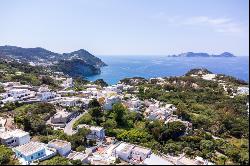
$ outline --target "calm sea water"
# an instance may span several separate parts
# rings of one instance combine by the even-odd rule
[[[154,57],[132,56],[98,56],[109,66],[102,68],[101,74],[89,77],[88,76],[88,80],[93,81],[97,79],[104,79],[107,83],[112,84],[116,84],[120,80],[127,77],[133,77],[138,76],[146,78],[158,77],[171,76],[181,76],[185,74],[189,70],[193,68],[198,68],[203,67],[215,73],[226,74],[249,82],[249,57],[222,58],[188,58]]]

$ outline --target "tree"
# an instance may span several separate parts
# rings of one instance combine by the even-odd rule
[[[69,138],[68,142],[69,141],[70,141],[72,146],[72,149],[75,150],[80,146],[86,145],[86,139],[85,139],[86,137],[90,132],[91,131],[85,128],[81,128],[77,130],[79,131],[78,132],[74,134],[70,137]]]
[[[213,151],[215,149],[215,145],[214,145],[213,141],[207,140],[201,140],[200,145],[200,149],[202,150]]]
[[[158,120],[156,120],[152,122],[148,121],[146,123],[147,129],[149,132],[150,133],[154,136],[155,140],[159,141],[160,139],[164,124],[160,121]]]
[[[73,128],[76,129],[79,124],[91,124],[93,118],[92,117],[90,114],[91,113],[85,113],[83,116],[74,123]]]
[[[102,79],[97,79],[99,80],[94,81],[94,84],[99,85],[102,87],[105,87],[109,85]]]
[[[163,132],[162,132],[160,140],[163,141],[165,141],[169,139],[175,139],[184,134],[186,130],[186,127],[182,122],[178,121],[173,121],[175,122],[171,122],[167,123],[167,124],[163,130]]]
[[[56,85],[54,81],[51,77],[47,76],[42,76],[41,79],[41,83],[44,84],[52,86],[55,86]]]
[[[110,119],[106,120],[103,124],[102,122],[102,126],[106,129],[113,129],[117,127],[117,122],[116,121],[112,119]]]
[[[42,162],[41,161],[41,165],[69,165],[70,163],[70,161],[66,158],[60,156],[56,156],[48,160],[46,160]]]
[[[73,165],[83,165],[82,161],[78,159],[79,160],[72,160],[71,163]]]
[[[189,122],[190,118],[190,117],[187,111],[188,109],[187,105],[183,104],[185,103],[180,102],[177,106],[177,111],[176,112],[177,116],[183,118],[183,120],[188,120]]]
[[[97,125],[101,125],[100,124],[102,120],[101,119],[103,116],[103,112],[100,107],[94,107],[95,108],[91,108],[89,111],[90,114],[94,119]]]
[[[126,111],[125,107],[120,103],[117,103],[113,105],[112,109],[114,113],[114,118],[118,125],[120,126],[124,125],[124,120],[125,120],[124,118]]]
[[[10,111],[12,111],[21,105],[21,104],[17,102],[13,103],[15,102],[8,102],[4,104],[4,106],[1,111],[5,112]]]
[[[100,103],[98,102],[96,98],[95,98],[91,100],[90,100],[88,105],[88,109],[89,108],[101,107]]]
[[[0,165],[6,165],[12,160],[11,157],[13,155],[13,151],[12,150],[8,148],[3,145],[0,145]]]
[[[168,153],[176,155],[178,155],[178,153],[180,153],[182,149],[182,146],[179,144],[172,142],[174,143],[166,143],[163,150],[166,154]]]
[[[146,131],[135,129],[131,129],[131,130],[123,132],[116,137],[120,140],[126,141],[124,142],[139,143],[145,143],[151,140],[152,138],[152,136],[148,133]]]
[[[49,118],[50,117],[56,113],[55,108],[52,104],[44,103],[35,103],[37,104],[33,104],[25,105],[16,109],[15,108],[15,113],[14,120],[17,125],[22,126],[23,126],[24,130],[29,132],[33,135],[38,134],[42,134],[43,136],[46,132],[47,134],[47,129],[46,122]]]
[[[76,148],[77,153],[78,152],[82,152],[85,151],[86,148],[84,146],[80,145],[80,146]]]
[[[0,86],[0,93],[4,93],[5,91],[3,86]],[[1,78],[1,77],[0,76],[0,78]]]

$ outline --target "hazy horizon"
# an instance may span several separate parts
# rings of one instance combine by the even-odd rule
[[[51,51],[61,53],[66,52],[70,52],[81,49],[85,49],[91,53],[98,56],[132,56],[136,55],[147,56],[162,56],[182,53],[185,52],[205,52],[211,54],[220,54],[223,52],[230,52],[237,56],[249,56],[249,0],[191,0],[187,1],[183,0],[159,0],[155,1],[147,0],[128,0],[124,1],[112,0],[83,0],[67,1],[63,0],[59,1],[39,0],[35,1],[29,0],[18,1],[18,0],[0,1],[0,18],[2,21],[0,28],[0,45],[12,45],[27,48],[38,47],[42,47]]]

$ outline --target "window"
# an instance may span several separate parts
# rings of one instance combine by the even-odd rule
[[[33,156],[31,156],[31,159],[33,159]]]

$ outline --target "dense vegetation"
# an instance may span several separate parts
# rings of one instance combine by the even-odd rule
[[[38,136],[38,140],[44,143],[48,143],[50,141],[54,139],[59,139],[67,141],[71,143],[72,150],[81,152],[84,151],[86,146],[91,145],[94,143],[92,142],[87,142],[87,140],[85,138],[87,134],[89,134],[90,131],[87,129],[83,128],[78,130],[78,132],[70,136],[65,134],[63,131],[59,130],[54,130],[50,128],[47,128],[47,134],[45,135],[40,135]]]
[[[238,95],[231,98],[228,94],[217,82],[213,81],[204,80],[198,77],[194,78],[189,75],[198,71],[191,71],[186,76],[165,78],[164,84],[158,84],[157,80],[146,81],[145,79],[141,78],[124,79],[122,82],[129,85],[138,86],[139,91],[138,96],[141,100],[154,99],[164,102],[175,104],[178,110],[174,113],[179,117],[192,123],[193,128],[185,136],[185,126],[179,122],[174,122],[166,124],[160,121],[155,121],[151,122],[143,118],[142,114],[129,111],[120,104],[114,104],[112,111],[104,111],[96,104],[90,107],[90,111],[77,121],[76,125],[82,123],[94,125],[100,125],[104,127],[108,136],[115,136],[117,139],[145,146],[162,153],[176,155],[184,152],[191,157],[197,156],[197,155],[214,162],[218,164],[248,164],[249,160],[248,154],[249,148],[249,123],[247,108],[247,104],[249,101],[248,96],[242,95]],[[238,80],[228,78],[224,78],[230,86],[243,86],[247,84]],[[210,74],[211,72],[203,70]]]
[[[58,82],[57,82],[50,77],[48,76],[50,75],[48,71],[47,71],[42,67],[37,66],[35,67],[28,65],[30,64],[26,64],[15,62],[8,62],[8,63],[2,60],[0,60],[0,82],[19,82],[22,84],[32,85],[35,86],[39,86],[43,84],[49,85],[51,89],[52,88],[53,89],[58,87]]]
[[[55,107],[51,104],[45,103],[37,103],[33,104],[30,104],[19,107],[16,109],[14,111],[15,117],[14,115],[14,120],[17,125],[22,128],[26,131],[30,132],[31,135],[36,135],[38,134],[45,135],[47,134],[47,130],[46,121],[52,116],[56,113]]]
[[[94,98],[89,105],[90,111],[82,117],[75,123],[75,128],[79,124],[99,125],[104,127],[108,136],[115,136],[118,140],[122,140],[128,142],[139,144],[144,146],[149,147],[156,151],[159,150],[158,146],[164,145],[166,141],[174,139],[178,139],[179,137],[184,135],[186,128],[184,124],[180,122],[173,122],[165,124],[160,121],[151,122],[144,119],[140,113],[132,112],[128,111],[121,103],[115,104],[113,105],[113,109],[109,111],[103,111],[97,101]]]
[[[177,110],[176,114],[183,119],[192,122],[193,126],[193,132],[186,136],[179,137],[179,139],[173,139],[168,141],[163,150],[165,152],[170,152],[177,153],[184,150],[187,154],[194,155],[199,155],[205,158],[207,158],[217,163],[223,164],[223,161],[230,163],[234,163],[247,164],[249,159],[248,157],[249,143],[248,141],[249,137],[249,119],[246,105],[249,101],[248,96],[243,95],[232,98],[226,93],[218,83],[188,76],[183,77],[175,77],[165,78],[165,83],[162,85],[158,85],[154,83],[144,83],[139,85],[139,92],[138,96],[141,100],[150,99],[155,99],[164,102],[171,103],[177,106]],[[227,77],[226,79],[228,84],[233,85],[246,85],[246,83]],[[215,135],[220,139],[213,139]]]
[[[153,84],[147,84],[140,86],[138,95],[142,100],[154,98],[160,101],[171,103],[177,106],[178,110],[176,114],[184,119],[192,122],[195,129],[202,129],[211,133],[217,136],[228,137],[232,136],[238,138],[248,138],[249,129],[248,122],[247,108],[248,96],[235,96],[234,98],[230,98],[218,84],[211,81],[207,81],[190,77],[176,78],[178,77],[166,79],[171,83],[161,86]],[[194,82],[198,87],[194,88],[192,85]],[[173,84],[174,80],[177,83]]]
[[[77,91],[81,91],[86,89],[85,86],[86,84],[91,83],[89,81],[82,78],[82,77],[78,77],[74,79],[74,90]]]
[[[14,156],[14,152],[10,149],[4,146],[5,145],[0,145],[0,165],[13,165],[18,163],[16,162],[18,161],[14,160],[13,154]]]
[[[109,85],[102,79],[98,79],[95,81],[94,82],[95,85],[100,85],[98,86],[105,87]]]
[[[70,160],[64,157],[58,156],[56,156],[52,158],[44,161],[38,164],[41,165],[71,165],[71,162],[69,161]]]
[[[72,77],[81,77],[85,76],[85,77],[93,75],[98,74],[101,72],[99,67],[94,66],[87,63],[83,60],[78,59],[74,59],[72,60],[61,60],[54,66],[52,66],[52,68],[53,70],[62,72],[71,76]]]
[[[182,119],[191,122],[193,128],[186,134],[186,126],[180,122],[173,122],[165,124],[161,121],[147,121],[140,112],[130,112],[120,103],[113,105],[112,110],[108,111],[103,109],[97,100],[93,99],[88,105],[89,111],[74,124],[74,129],[79,124],[87,124],[105,127],[107,136],[113,136],[120,140],[137,144],[151,148],[154,152],[158,152],[175,155],[185,152],[189,157],[199,156],[203,157],[218,164],[249,164],[249,116],[247,110],[248,96],[238,95],[233,98],[229,96],[227,91],[215,81],[204,80],[198,77],[196,78],[189,76],[196,73],[200,70],[192,70],[182,77],[174,77],[164,78],[163,84],[157,79],[148,80],[138,77],[131,79],[125,79],[121,81],[128,85],[132,85],[138,87],[138,92],[132,92],[142,100],[147,100],[155,99],[162,102],[174,104],[177,108],[176,115]],[[87,142],[84,138],[90,131],[82,128],[74,135],[68,136],[61,131],[55,131],[46,124],[46,120],[55,113],[55,108],[52,104],[39,103],[24,105],[17,103],[8,103],[0,110],[5,112],[13,110],[15,123],[26,131],[30,132],[32,136],[37,136],[39,140],[45,143],[53,139],[60,139],[69,141],[72,145],[72,149],[78,151],[84,151],[86,147],[94,142]],[[19,81],[26,84],[37,85],[46,84],[52,87],[57,85],[42,68],[37,68],[27,65],[22,65],[16,62],[8,63],[0,61],[0,81]],[[216,78],[224,81],[234,88],[237,86],[246,86],[246,82],[222,75],[218,75]],[[0,146],[0,164],[8,164],[11,156],[7,148]],[[84,85],[90,82],[80,78],[74,79],[74,89],[78,91],[85,89]],[[69,161],[56,157],[42,164],[54,164],[58,158],[62,165]],[[106,86],[105,82],[101,80],[95,82],[102,86]],[[211,73],[205,69],[204,73]],[[0,87],[0,92],[4,89]]]

